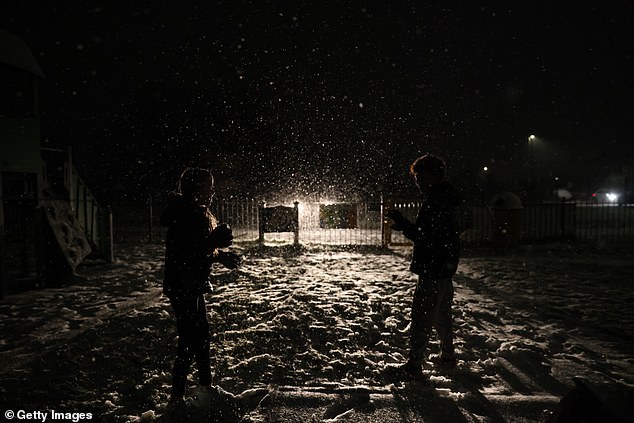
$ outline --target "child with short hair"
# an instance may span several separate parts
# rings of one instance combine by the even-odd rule
[[[410,222],[397,210],[390,210],[386,215],[394,221],[393,229],[402,231],[404,236],[413,241],[414,245],[410,270],[419,276],[412,303],[410,330],[410,347],[408,361],[401,367],[406,376],[418,379],[425,378],[421,368],[427,352],[431,330],[435,327],[440,343],[441,351],[435,360],[444,367],[454,367],[457,362],[454,350],[452,306],[454,294],[452,278],[457,271],[460,255],[460,242],[456,210],[461,201],[459,194],[445,179],[445,160],[429,153],[416,159],[410,166],[410,173],[422,194],[422,204],[415,222]]]

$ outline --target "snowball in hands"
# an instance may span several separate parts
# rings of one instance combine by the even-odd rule
[[[232,244],[233,237],[231,228],[226,224],[220,224],[211,232],[208,238],[209,244],[213,249],[218,248],[226,248]]]
[[[403,230],[408,222],[405,218],[400,211],[392,209],[387,212],[387,217],[393,220],[394,224],[392,225],[392,229],[397,230]]]

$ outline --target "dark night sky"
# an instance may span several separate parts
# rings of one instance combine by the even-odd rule
[[[348,2],[304,2],[242,1],[208,2],[195,7],[161,2],[105,2],[91,1],[3,3],[0,7],[0,27],[27,41],[47,78],[42,84],[42,115],[44,136],[51,145],[72,144],[79,169],[99,194],[111,198],[118,192],[136,195],[161,191],[187,165],[212,166],[225,190],[255,193],[280,189],[309,193],[326,190],[330,184],[373,191],[382,186],[389,191],[407,186],[406,165],[421,152],[438,151],[450,161],[451,173],[457,180],[487,164],[503,178],[514,168],[513,157],[526,157],[527,135],[535,133],[542,141],[533,151],[541,173],[555,172],[581,190],[633,162],[633,3],[626,0],[603,2],[465,2],[460,6],[418,1]]]

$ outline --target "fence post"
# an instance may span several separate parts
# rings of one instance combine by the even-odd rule
[[[260,244],[264,244],[264,220],[263,215],[265,204],[264,202],[260,202],[258,206],[258,216],[257,214],[258,222],[258,229],[259,235],[258,240]]]
[[[391,204],[389,200],[385,200],[381,193],[381,202],[380,209],[381,221],[381,225],[382,247],[384,248],[388,247],[391,242],[391,227],[387,221],[387,213]]]
[[[294,244],[295,246],[299,245],[299,219],[298,206],[299,202],[298,201],[294,201]]]

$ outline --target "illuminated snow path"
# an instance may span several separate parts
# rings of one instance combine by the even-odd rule
[[[400,383],[386,376],[385,365],[403,362],[406,355],[409,307],[416,279],[407,269],[407,249],[381,254],[375,250],[337,251],[326,248],[310,248],[296,254],[289,248],[249,249],[242,267],[236,271],[217,270],[214,294],[207,298],[213,334],[212,359],[215,383],[234,393],[252,387],[270,387],[274,396],[267,412],[254,415],[255,420],[301,421],[303,408],[323,420],[375,421],[536,421],[570,389],[573,375],[634,385],[634,320],[631,260],[597,255],[526,253],[513,257],[464,257],[455,280],[455,331],[459,365],[454,371],[441,371],[428,362],[429,386]],[[88,281],[74,286],[15,294],[10,302],[0,303],[3,332],[14,330],[12,342],[6,337],[1,342],[0,357],[10,364],[3,372],[8,400],[28,399],[30,403],[95,408],[105,420],[118,421],[144,414],[144,419],[159,418],[168,396],[175,335],[170,307],[160,293],[162,246],[120,248],[120,260],[116,265],[84,268]],[[33,377],[68,381],[65,388],[54,392],[27,385]]]

